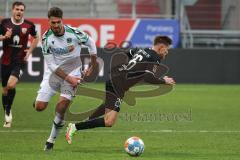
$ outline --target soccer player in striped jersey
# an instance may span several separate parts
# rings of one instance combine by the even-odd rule
[[[25,68],[28,57],[32,54],[32,52],[37,45],[39,39],[35,29],[35,25],[30,21],[23,18],[24,12],[26,8],[25,4],[17,1],[12,4],[12,17],[10,18],[3,19],[0,24],[0,41],[3,41],[3,53],[1,63],[1,75],[3,91],[2,94],[2,103],[4,108],[5,116],[5,121],[3,127],[11,127],[12,119],[12,115],[11,108],[16,92],[16,86],[19,80],[22,75]],[[30,34],[34,38],[29,48],[27,48],[28,39]]]

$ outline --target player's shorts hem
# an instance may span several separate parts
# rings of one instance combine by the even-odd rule
[[[45,92],[38,92],[38,94],[36,100],[37,101],[45,102],[49,102],[51,98],[56,94],[52,92],[47,92],[49,93]]]
[[[66,94],[60,94],[60,97],[64,97],[69,100],[71,101],[73,97],[72,95]]]

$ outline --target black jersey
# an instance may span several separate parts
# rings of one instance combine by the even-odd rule
[[[127,74],[127,78],[133,78],[137,76],[143,75],[144,73],[148,73],[152,71],[153,64],[154,65],[159,64],[161,63],[161,59],[160,57],[153,49],[149,48],[142,49],[140,48],[136,48],[131,50],[127,53],[129,60],[127,64],[123,64],[121,68],[120,69],[124,70]]]
[[[119,65],[111,69],[111,73],[110,78],[112,84],[115,90],[123,96],[124,92],[126,91],[137,83],[141,81],[147,80],[148,81],[152,81],[156,84],[157,83],[164,83],[164,80],[160,79],[154,75],[156,71],[156,66],[160,66],[161,60],[161,58],[153,49],[149,48],[141,49],[143,48],[135,48],[126,53],[128,57],[128,61],[126,63],[122,64]]]
[[[29,36],[30,35],[35,37],[37,34],[36,35],[35,25],[31,22],[27,20],[25,20],[20,24],[14,24],[12,20],[9,18],[2,20],[0,26],[0,35],[5,35],[5,34],[9,28],[10,29],[12,30],[12,35],[10,38],[3,41],[3,47],[2,64],[7,65],[13,64],[16,63],[25,63],[24,60],[24,58],[26,54],[24,51],[27,47],[28,40]]]

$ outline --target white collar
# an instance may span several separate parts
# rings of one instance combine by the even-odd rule
[[[15,25],[20,25],[24,22],[24,18],[22,18],[21,22],[17,23],[14,22],[13,17],[11,17],[11,22]]]

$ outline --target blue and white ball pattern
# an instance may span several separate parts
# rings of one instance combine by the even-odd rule
[[[138,137],[131,137],[125,141],[125,150],[129,155],[134,156],[139,156],[143,153],[144,149],[144,142]]]

